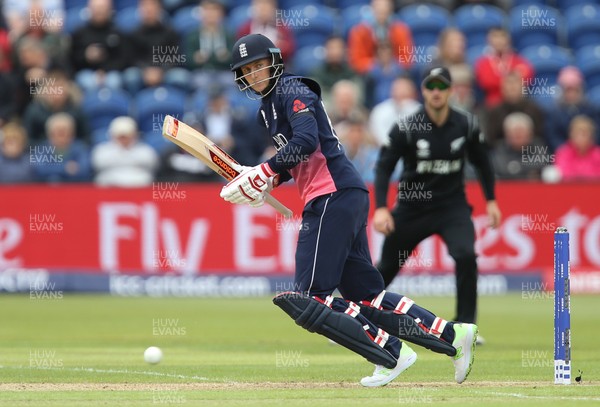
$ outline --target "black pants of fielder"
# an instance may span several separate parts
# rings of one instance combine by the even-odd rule
[[[384,279],[384,284],[388,286],[405,263],[418,244],[423,240],[431,235],[438,234],[447,245],[450,256],[455,260],[456,266],[457,306],[455,320],[468,323],[474,323],[476,319],[477,297],[477,283],[478,273],[474,246],[475,240],[474,226],[471,217],[472,209],[465,200],[448,205],[426,209],[406,208],[398,206],[392,211],[395,223],[395,231],[385,239],[378,268]]]

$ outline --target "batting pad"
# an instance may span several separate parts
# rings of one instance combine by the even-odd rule
[[[335,311],[311,297],[293,292],[286,292],[278,295],[273,299],[273,303],[278,306],[292,318],[297,324],[311,332],[316,332],[357,353],[372,363],[392,369],[397,365],[397,359],[386,350],[371,339],[365,331],[361,323],[351,316],[341,312]]]
[[[383,329],[391,335],[395,336],[400,339],[422,346],[435,352],[445,354],[449,356],[456,356],[456,349],[450,344],[432,334],[426,332],[411,316],[396,313],[390,310],[380,310],[371,306],[360,304],[362,314],[375,325]]]

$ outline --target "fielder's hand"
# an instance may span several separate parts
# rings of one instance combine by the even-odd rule
[[[380,232],[387,236],[395,230],[394,220],[389,210],[385,207],[381,207],[376,209],[374,213],[373,222],[376,231]]]
[[[265,197],[264,194],[273,188],[273,180],[275,173],[269,168],[268,164],[264,163],[254,167],[245,168],[239,175],[226,185],[222,189],[220,196],[228,202],[239,204],[248,204],[252,206],[261,206],[264,202]]]

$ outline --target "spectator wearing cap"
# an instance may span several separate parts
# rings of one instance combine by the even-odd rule
[[[143,187],[151,184],[158,169],[159,161],[157,154],[149,145],[139,140],[137,124],[131,117],[122,116],[115,118],[110,124],[109,131],[110,140],[96,146],[92,151],[92,165],[96,173],[95,183],[101,186],[130,187]]]
[[[91,171],[88,146],[75,138],[76,124],[74,119],[69,113],[59,112],[49,117],[46,124],[47,141],[33,147],[31,163],[38,180],[51,183],[76,182],[83,182],[91,180]]]
[[[371,0],[372,17],[352,27],[349,33],[348,40],[349,61],[352,68],[361,75],[370,71],[376,63],[377,49],[378,42],[386,42],[390,44],[393,58],[401,64],[403,68],[408,69],[412,64],[411,57],[413,50],[412,34],[408,26],[401,22],[393,19],[393,5],[392,0]]]
[[[27,136],[24,128],[18,124],[13,122],[9,122],[0,130],[0,184],[13,183],[23,183],[32,182],[34,179],[33,169],[30,163],[30,159]]]
[[[569,124],[575,116],[582,115],[588,116],[594,121],[596,129],[600,129],[600,109],[587,101],[584,90],[584,78],[580,70],[574,66],[567,66],[560,71],[557,82],[560,89],[559,95],[554,105],[549,111],[547,117],[544,135],[545,141],[553,152],[555,151],[568,140]]]
[[[502,102],[502,86],[505,78],[509,73],[518,72],[522,79],[531,79],[534,74],[534,70],[530,62],[515,52],[512,47],[510,33],[503,28],[499,27],[494,27],[489,30],[487,37],[488,49],[487,53],[477,60],[474,68],[476,80],[480,88],[484,92],[485,98],[485,104],[487,108],[492,108]]]
[[[568,181],[580,179],[595,180],[600,180],[600,147],[596,143],[596,139],[597,129],[594,121],[588,117],[583,115],[577,115],[571,121],[569,127],[569,136],[568,141],[559,147],[556,152],[555,163],[560,172],[562,180]]]

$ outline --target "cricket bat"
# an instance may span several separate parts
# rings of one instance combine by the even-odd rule
[[[240,174],[243,166],[208,138],[198,131],[188,125],[169,115],[167,115],[164,120],[162,134],[168,140],[174,143],[203,162],[207,166],[227,180],[230,181]],[[286,207],[272,196],[267,193],[264,200],[286,218],[291,218],[293,214],[291,210]]]

